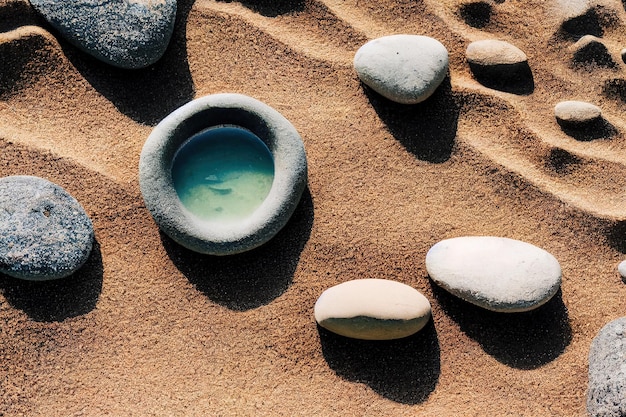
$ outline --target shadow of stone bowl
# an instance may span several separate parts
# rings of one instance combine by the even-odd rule
[[[273,238],[262,246],[244,253],[226,256],[203,255],[183,247],[161,232],[161,240],[168,255],[174,264],[197,289],[214,302],[236,311],[245,311],[268,304],[287,290],[291,284],[302,251],[309,238],[313,223],[314,211],[312,198],[307,188],[287,225]]]
[[[419,332],[406,338],[384,341],[373,341],[353,339],[335,334],[318,325],[318,329],[323,355],[329,366],[341,377],[347,380],[366,384],[377,393],[389,399],[399,403],[413,405],[426,401],[436,386],[440,373],[440,348],[434,324],[432,320]]]
[[[80,269],[70,276],[61,279],[46,281],[27,281],[0,274],[0,289],[8,302],[12,307],[24,311],[32,320],[42,322],[56,322],[86,314],[94,309],[101,293],[103,281],[103,263],[99,245],[95,240],[91,253],[85,264]]]

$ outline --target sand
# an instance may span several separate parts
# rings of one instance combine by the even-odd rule
[[[626,251],[626,123],[622,116],[626,101],[626,68],[618,55],[626,43],[626,12],[620,1],[589,2],[501,0],[468,7],[460,0],[346,0],[254,1],[180,0],[174,38],[164,58],[149,69],[122,71],[97,62],[64,41],[21,0],[0,0],[0,175],[37,175],[59,184],[79,200],[95,224],[97,244],[87,265],[70,279],[47,283],[31,283],[0,276],[0,416],[231,416],[264,415],[585,416],[589,345],[601,326],[626,312],[626,287],[616,270]],[[263,101],[289,118],[304,139],[309,163],[308,189],[290,223],[269,244],[245,254],[222,258],[195,255],[162,236],[144,205],[138,186],[138,159],[144,141],[159,120],[192,98],[219,92],[243,93]],[[562,264],[563,288],[548,305],[532,312],[508,315],[487,312],[448,295],[430,282],[423,262],[428,249],[440,239],[466,235],[496,235],[526,241],[550,251]],[[433,321],[416,336],[393,342],[363,342],[338,337],[317,328],[312,311],[317,297],[328,287],[356,278],[394,279],[422,291],[432,303]],[[397,32],[432,36],[444,44],[450,52],[450,75],[428,102],[408,107],[390,103],[361,85],[351,65],[355,51],[367,40]],[[475,80],[463,55],[470,41],[491,38],[509,41],[527,54],[534,81],[523,95],[486,88]],[[586,100],[599,106],[612,129],[593,141],[564,132],[554,119],[553,106],[562,100]],[[571,47],[576,39],[571,26],[601,36],[616,64],[613,68],[573,64]],[[584,14],[580,19],[563,31],[563,21]]]

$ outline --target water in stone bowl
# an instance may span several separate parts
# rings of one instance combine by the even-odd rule
[[[250,131],[236,126],[221,125],[206,129],[196,134],[183,144],[174,156],[171,171],[174,187],[180,200],[187,209],[200,218],[207,220],[225,222],[241,220],[253,213],[262,203],[270,191],[274,176],[274,161],[271,153],[263,141]]]

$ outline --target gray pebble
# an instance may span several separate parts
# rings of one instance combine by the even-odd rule
[[[93,224],[79,203],[60,186],[41,178],[29,176],[12,176],[0,179],[0,272],[18,278],[30,280],[49,280],[69,276],[81,267],[87,260],[92,248],[94,237]]]
[[[589,368],[587,410],[590,416],[619,417],[626,415],[626,316],[612,321],[603,327],[591,343],[589,355]]]

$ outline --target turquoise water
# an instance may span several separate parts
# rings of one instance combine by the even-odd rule
[[[274,164],[272,155],[266,145],[255,135],[249,131],[238,127],[223,126],[210,128],[191,137],[178,151],[174,157],[171,173],[175,189],[183,205],[201,219],[223,221],[236,221],[247,217],[259,207],[269,193],[274,178]]]

